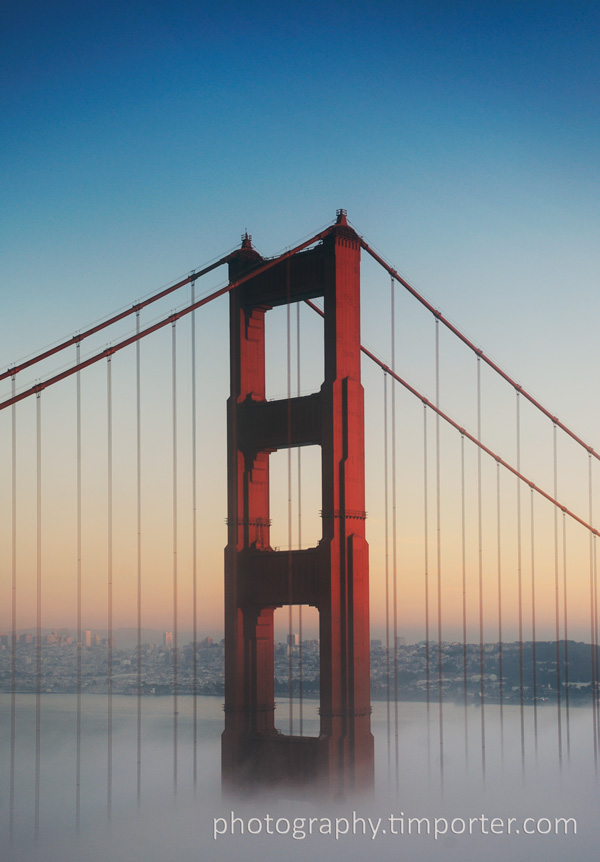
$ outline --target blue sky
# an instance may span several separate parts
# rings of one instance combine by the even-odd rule
[[[2,82],[3,286],[18,314],[21,293],[33,289],[40,304],[50,306],[49,297],[73,310],[57,333],[96,317],[234,245],[246,226],[263,252],[273,253],[331,219],[337,206],[345,206],[354,224],[452,315],[456,313],[441,284],[450,269],[469,285],[501,267],[501,276],[524,266],[528,292],[540,295],[549,269],[576,270],[579,283],[595,268],[598,188],[598,7],[593,3],[536,2],[454,3],[437,2],[284,4],[131,3],[9,3],[2,16],[0,74]],[[42,265],[43,277],[31,284],[31,264]]]
[[[537,352],[554,353],[553,342],[576,347],[585,367],[593,367],[598,262],[598,130],[599,12],[594,2],[540,2],[257,3],[54,3],[12,3],[4,8],[0,33],[2,208],[0,231],[3,267],[1,286],[11,331],[4,333],[1,362],[5,364],[94,320],[232,247],[247,226],[262,253],[273,254],[332,219],[336,208],[345,206],[354,225],[450,316],[538,393],[548,376]],[[510,327],[512,345],[506,350],[506,328]]]
[[[388,2],[305,3],[13,2],[4,5],[0,19],[0,224],[2,327],[0,368],[79,329],[233,248],[246,227],[263,255],[275,254],[333,220],[337,207],[345,207],[354,226],[440,309],[582,436],[597,442],[600,417],[596,396],[600,253],[598,238],[600,12],[593,2]],[[376,346],[388,339],[388,323],[369,290],[387,290],[386,278],[365,290],[365,339]],[[215,325],[205,346],[211,351],[228,336]],[[461,370],[447,359],[444,380]]]

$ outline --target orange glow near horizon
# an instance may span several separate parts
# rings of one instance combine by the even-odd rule
[[[569,638],[590,640],[590,576],[594,581],[594,549],[585,530],[566,518],[567,550],[563,550],[563,513],[558,512],[556,549],[553,506],[534,495],[532,552],[531,491],[526,485],[520,489],[521,532],[519,549],[516,478],[498,467],[487,455],[481,458],[481,563],[479,543],[478,460],[474,444],[465,443],[463,466],[460,434],[440,423],[439,502],[439,546],[438,539],[436,424],[434,413],[396,387],[396,541],[393,535],[394,505],[392,482],[391,383],[388,379],[388,501],[387,558],[385,524],[383,374],[365,362],[367,537],[370,547],[371,637],[385,640],[387,568],[388,620],[393,621],[394,571],[397,597],[397,634],[410,642],[425,639],[425,587],[429,588],[429,638],[438,639],[438,598],[442,609],[442,639],[463,639],[463,569],[468,641],[479,641],[480,567],[483,587],[481,599],[484,641],[499,639],[498,592],[500,582],[503,639],[516,640],[519,634],[519,571],[523,640],[531,640],[535,613],[536,637],[551,641],[555,636],[557,581],[561,639],[564,635],[564,566],[566,561]],[[177,545],[173,547],[172,332],[164,330],[142,346],[141,431],[141,626],[170,631],[175,626],[174,576],[177,582],[177,628],[184,633],[192,630],[193,561],[192,430],[189,327],[179,326],[177,348]],[[223,552],[226,542],[225,404],[228,392],[227,306],[222,302],[198,328],[198,345],[217,329],[222,335],[209,363],[197,363],[197,634],[221,637],[223,622]],[[41,595],[43,628],[76,627],[77,564],[77,483],[75,378],[44,391],[41,397],[42,434]],[[106,362],[82,372],[82,527],[81,534],[82,628],[106,630],[108,605],[109,526]],[[112,579],[114,628],[136,626],[138,608],[136,387],[134,347],[112,358]],[[35,627],[37,600],[36,427],[35,398],[17,405],[16,522],[17,630]],[[3,550],[0,630],[10,632],[12,592],[12,410],[0,413],[0,537]],[[514,464],[514,406],[500,394],[488,403],[483,438]],[[559,496],[587,518],[587,459],[561,442],[560,454],[571,459],[560,470]],[[532,436],[524,427],[521,470],[552,494],[552,434]],[[317,448],[302,460],[304,544],[318,539],[320,466]],[[272,532],[279,547],[287,542],[287,469],[278,469],[285,453],[273,453]],[[308,339],[302,354],[322,362],[321,352],[311,348],[323,329],[307,327]],[[293,451],[293,544],[297,542],[296,456]],[[465,478],[465,563],[463,568],[462,482]],[[281,362],[268,386],[273,393],[281,387]],[[425,492],[427,497],[428,544],[425,548]],[[473,403],[464,408],[473,430]],[[275,336],[270,349],[274,356],[282,349]]]

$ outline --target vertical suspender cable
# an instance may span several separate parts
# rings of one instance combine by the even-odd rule
[[[564,626],[564,651],[565,673],[565,712],[567,755],[567,759],[570,763],[570,723],[569,680],[569,663],[568,640],[568,601],[567,578],[567,542],[566,519],[566,513],[563,512],[563,600]]]
[[[303,628],[302,605],[299,605],[298,610],[299,637],[298,656],[299,698],[299,731],[301,737],[303,734]],[[301,550],[302,546],[301,479],[301,447],[297,446],[297,505],[298,509],[297,513],[298,523],[298,550]],[[296,361],[297,369],[297,396],[300,397],[301,391],[300,350],[300,303],[296,303],[296,332],[297,354]]]
[[[524,772],[525,764],[524,706],[524,678],[523,655],[523,620],[522,597],[522,545],[521,522],[521,481],[517,476],[517,562],[518,584],[518,619],[519,641],[519,679],[520,701],[520,724],[521,746],[521,758],[522,772]],[[519,393],[517,389],[516,394],[516,438],[517,460],[517,471],[520,472],[520,402]]]
[[[141,507],[141,354],[141,340],[137,340],[136,345],[136,485],[137,507],[137,773],[136,777],[137,791],[137,803],[140,804],[141,798],[142,742],[142,530]],[[140,333],[140,314],[139,309],[136,313],[136,334]]]
[[[598,664],[599,657],[598,656],[598,573],[596,549],[596,541],[597,537],[595,533],[592,539],[594,550],[594,604],[592,610],[594,617],[594,651],[596,658],[596,671],[593,688],[594,694],[594,699],[596,702],[596,738],[600,746],[600,706],[598,702],[598,679],[600,671]]]
[[[13,843],[15,791],[15,760],[16,738],[16,668],[17,622],[17,524],[17,476],[16,457],[17,453],[16,436],[16,403],[11,407],[12,433],[11,450],[12,522],[12,580],[11,603],[11,740],[10,771],[9,831],[9,844]],[[11,379],[12,398],[15,396],[16,388],[15,374]]]
[[[463,662],[463,687],[464,709],[464,731],[465,765],[468,772],[469,755],[468,734],[468,671],[467,648],[467,615],[466,562],[466,523],[465,500],[466,493],[465,488],[465,467],[464,434],[461,432],[461,536],[462,568],[462,610]]]
[[[399,790],[399,753],[398,700],[398,625],[397,612],[398,608],[397,601],[397,543],[396,480],[396,422],[395,399],[395,387],[392,382],[391,393],[391,424],[392,446],[392,546],[393,550],[392,557],[393,579],[393,645],[394,697],[395,756],[396,789]],[[395,371],[395,282],[392,276],[391,281],[391,363],[392,371]]]
[[[597,651],[595,645],[594,602],[594,545],[591,531],[589,535],[590,599],[590,628],[591,650],[591,680],[592,702],[594,757],[595,770],[598,771],[598,739],[597,718],[596,714],[597,710],[597,704],[595,691],[597,676]],[[592,523],[592,515],[593,511],[592,502],[592,471],[591,452],[588,456],[588,479],[589,511],[589,522]]]
[[[560,612],[559,589],[559,564],[558,553],[559,549],[558,528],[558,508],[554,505],[554,558],[555,580],[555,628],[556,650],[556,687],[557,709],[557,736],[559,763],[559,768],[562,769],[562,725],[561,702],[561,673],[560,664],[561,660],[560,641]],[[557,425],[553,422],[553,474],[554,478],[553,489],[554,499],[558,498],[557,438]]]
[[[537,704],[537,657],[536,634],[536,603],[535,580],[535,544],[534,521],[534,491],[532,487],[530,492],[531,508],[531,586],[532,614],[532,671],[533,693],[534,738],[535,752],[536,762],[538,751],[538,727]]]
[[[107,685],[107,708],[108,714],[107,725],[107,816],[110,821],[112,810],[112,733],[113,711],[113,451],[112,428],[113,423],[112,410],[112,371],[111,354],[107,358],[107,620],[108,624]]]
[[[444,736],[443,713],[443,662],[442,639],[442,578],[441,555],[441,475],[440,452],[440,417],[436,412],[436,528],[437,550],[437,619],[438,641],[438,706],[439,728],[440,777],[443,791],[444,769]],[[435,317],[435,369],[436,407],[439,407],[440,370],[439,355],[439,319]]]
[[[427,737],[428,769],[429,776],[431,768],[431,738],[430,727],[431,693],[430,652],[430,625],[429,610],[430,606],[429,591],[429,508],[428,485],[428,444],[427,421],[427,405],[424,404],[423,421],[423,462],[424,468],[423,472],[424,492],[424,569],[425,633],[426,697]]]
[[[384,371],[383,379],[384,387],[384,510],[384,545],[385,567],[385,626],[386,662],[386,710],[387,744],[388,782],[391,776],[391,728],[390,705],[391,692],[390,685],[390,623],[389,600],[390,587],[389,582],[389,493],[388,470],[388,414],[387,375]]]
[[[485,696],[484,675],[485,671],[484,660],[483,604],[483,558],[482,535],[482,481],[481,450],[478,446],[477,453],[477,469],[478,491],[477,495],[478,507],[478,561],[479,601],[479,647],[480,669],[480,696],[481,718],[481,756],[483,781],[485,781],[486,769],[485,746]],[[477,355],[477,438],[481,442],[481,360]]]
[[[501,497],[500,474],[500,465],[497,461],[496,468],[497,498],[497,553],[498,575],[498,656],[499,678],[499,702],[501,748],[502,762],[504,755],[504,696],[503,661],[502,592],[502,567],[501,522]]]
[[[592,538],[594,565],[593,563],[594,577],[594,599],[592,607],[592,612],[594,620],[594,650],[595,662],[594,666],[595,670],[594,678],[592,682],[592,691],[596,707],[596,738],[600,747],[600,706],[598,702],[598,680],[600,672],[598,665],[598,575],[596,548],[596,537],[595,533]]]
[[[77,668],[76,672],[77,684],[76,750],[76,830],[79,831],[80,819],[80,789],[81,767],[81,705],[82,683],[82,446],[81,423],[81,387],[80,370],[76,375],[76,459],[77,463],[76,472],[76,547],[77,559],[76,582],[77,648]],[[76,364],[80,364],[80,341],[76,345]]]
[[[41,685],[42,663],[41,624],[42,598],[42,479],[41,475],[42,465],[41,426],[41,394],[39,391],[36,396],[36,453],[37,475],[37,554],[36,567],[37,577],[36,600],[36,739],[35,762],[35,810],[34,819],[36,840],[39,836],[40,802],[41,731]]]
[[[288,495],[288,688],[289,710],[289,734],[293,736],[293,647],[294,643],[292,606],[293,594],[292,561],[292,466],[291,443],[292,434],[291,427],[291,317],[290,294],[290,264],[288,258],[286,284],[287,299],[286,308],[286,349],[287,364],[286,368],[287,380],[287,477]]]
[[[191,312],[191,365],[192,409],[192,427],[191,431],[192,441],[192,605],[193,626],[192,651],[192,665],[193,729],[193,780],[194,792],[197,788],[197,701],[198,673],[197,650],[198,646],[197,637],[197,403],[196,380],[196,311]],[[195,281],[191,281],[191,304],[195,304]]]
[[[173,319],[172,328],[172,474],[172,572],[173,594],[173,622],[172,643],[173,665],[173,783],[174,793],[177,794],[178,762],[178,565],[177,560],[178,538],[178,496],[177,473],[178,466],[177,457],[177,365],[176,342],[177,334],[176,321]]]

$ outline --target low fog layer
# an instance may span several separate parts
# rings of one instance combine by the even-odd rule
[[[485,750],[482,746],[480,709],[469,708],[466,719],[462,707],[445,704],[441,737],[437,704],[432,704],[428,723],[425,704],[399,704],[397,744],[392,704],[389,741],[385,704],[375,704],[372,723],[376,742],[376,789],[373,796],[335,802],[321,799],[285,799],[275,791],[247,801],[222,797],[220,785],[220,739],[223,706],[217,698],[198,699],[197,788],[193,791],[192,698],[180,698],[177,732],[177,793],[174,789],[172,700],[143,699],[141,802],[137,804],[137,719],[135,698],[114,698],[111,818],[107,818],[107,730],[106,699],[92,696],[83,698],[79,835],[75,829],[76,699],[71,696],[42,698],[39,837],[35,839],[35,697],[18,697],[14,798],[13,846],[8,843],[10,788],[10,697],[0,698],[4,731],[0,745],[3,765],[1,803],[3,860],[56,862],[144,860],[150,862],[259,858],[267,860],[321,858],[363,861],[370,856],[379,860],[503,861],[510,858],[587,861],[595,855],[597,810],[591,709],[571,709],[569,732],[571,753],[568,760],[564,715],[562,731],[563,766],[559,767],[556,708],[539,707],[536,756],[532,707],[524,709],[525,766],[522,770],[520,713],[518,707],[505,708],[502,732],[498,706],[487,706],[484,717]],[[443,742],[443,782],[439,742]]]

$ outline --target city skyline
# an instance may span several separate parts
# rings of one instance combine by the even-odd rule
[[[407,644],[404,637],[398,637],[396,650],[376,639],[371,641],[370,675],[372,699],[419,700],[426,696],[437,699],[441,682],[444,700],[510,704],[521,703],[540,705],[568,699],[571,706],[589,706],[593,697],[593,684],[596,677],[590,644],[572,641],[560,644],[560,668],[557,674],[555,644],[551,642],[523,643],[483,644],[483,657],[478,644],[442,643],[443,675],[437,675],[438,642]],[[138,644],[134,638],[121,642],[121,631],[112,639],[110,684],[107,675],[108,638],[87,631],[80,647],[73,637],[53,632],[42,636],[40,674],[38,679],[36,635],[21,635],[18,639],[14,680],[12,674],[12,641],[4,634],[0,634],[0,691],[23,693],[39,690],[42,694],[63,693],[107,694],[108,685],[113,693],[132,696],[173,695],[176,686],[178,695],[224,695],[225,642],[208,637],[199,638],[195,644],[182,638],[177,648],[177,671],[174,677],[175,647],[170,632],[157,633],[157,638]],[[293,685],[295,700],[318,698],[320,683],[320,641],[306,637],[300,645],[298,633],[274,642],[274,678],[276,695],[285,697]]]

